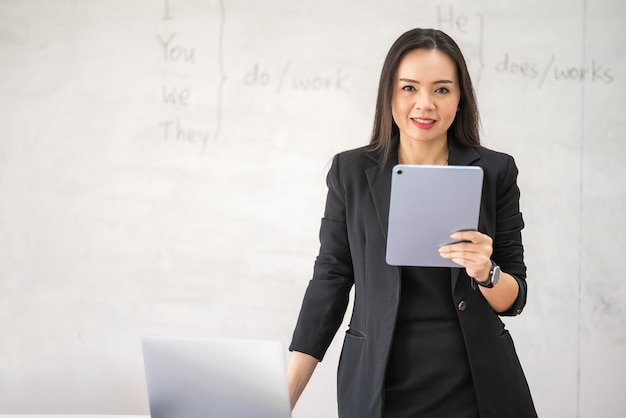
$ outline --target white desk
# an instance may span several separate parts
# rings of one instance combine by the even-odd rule
[[[0,418],[150,418],[150,415],[90,415],[68,414],[12,414],[6,415],[0,414]]]

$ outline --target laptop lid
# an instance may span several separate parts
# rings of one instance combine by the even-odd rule
[[[291,416],[286,377],[286,371],[283,347],[280,342],[269,340],[221,339],[191,337],[145,336],[141,338],[151,418],[287,418]]]
[[[450,237],[451,233],[462,230],[476,230],[478,225],[483,179],[483,171],[481,167],[469,166],[396,165],[393,169],[392,177],[386,259],[388,265],[435,267],[461,267],[451,260],[442,258],[438,250],[440,246],[454,242]]]

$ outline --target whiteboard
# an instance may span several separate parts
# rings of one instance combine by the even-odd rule
[[[368,143],[379,74],[386,51],[399,34],[413,27],[437,27],[455,37],[466,55],[478,95],[484,145],[513,155],[519,165],[529,290],[529,302],[522,316],[507,320],[541,417],[618,417],[626,407],[619,388],[626,371],[626,291],[620,266],[624,248],[626,188],[623,175],[626,39],[622,32],[626,3],[615,0],[502,2],[498,1],[390,1],[96,0],[1,0],[0,5],[0,326],[0,413],[62,413],[147,414],[147,403],[139,342],[142,333],[275,338],[288,345],[318,247],[317,235],[325,197],[325,174],[334,153]],[[335,417],[335,371],[341,340],[337,338],[293,414],[297,418]]]

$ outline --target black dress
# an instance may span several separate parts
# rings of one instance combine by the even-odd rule
[[[461,330],[452,297],[450,281],[450,270],[445,268],[402,267],[401,297],[396,327],[385,380],[384,418],[479,418],[472,378]]]

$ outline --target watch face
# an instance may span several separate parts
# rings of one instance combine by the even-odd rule
[[[495,265],[494,264],[492,275],[490,279],[491,282],[494,287],[497,283],[498,283],[501,271],[499,266]]]

